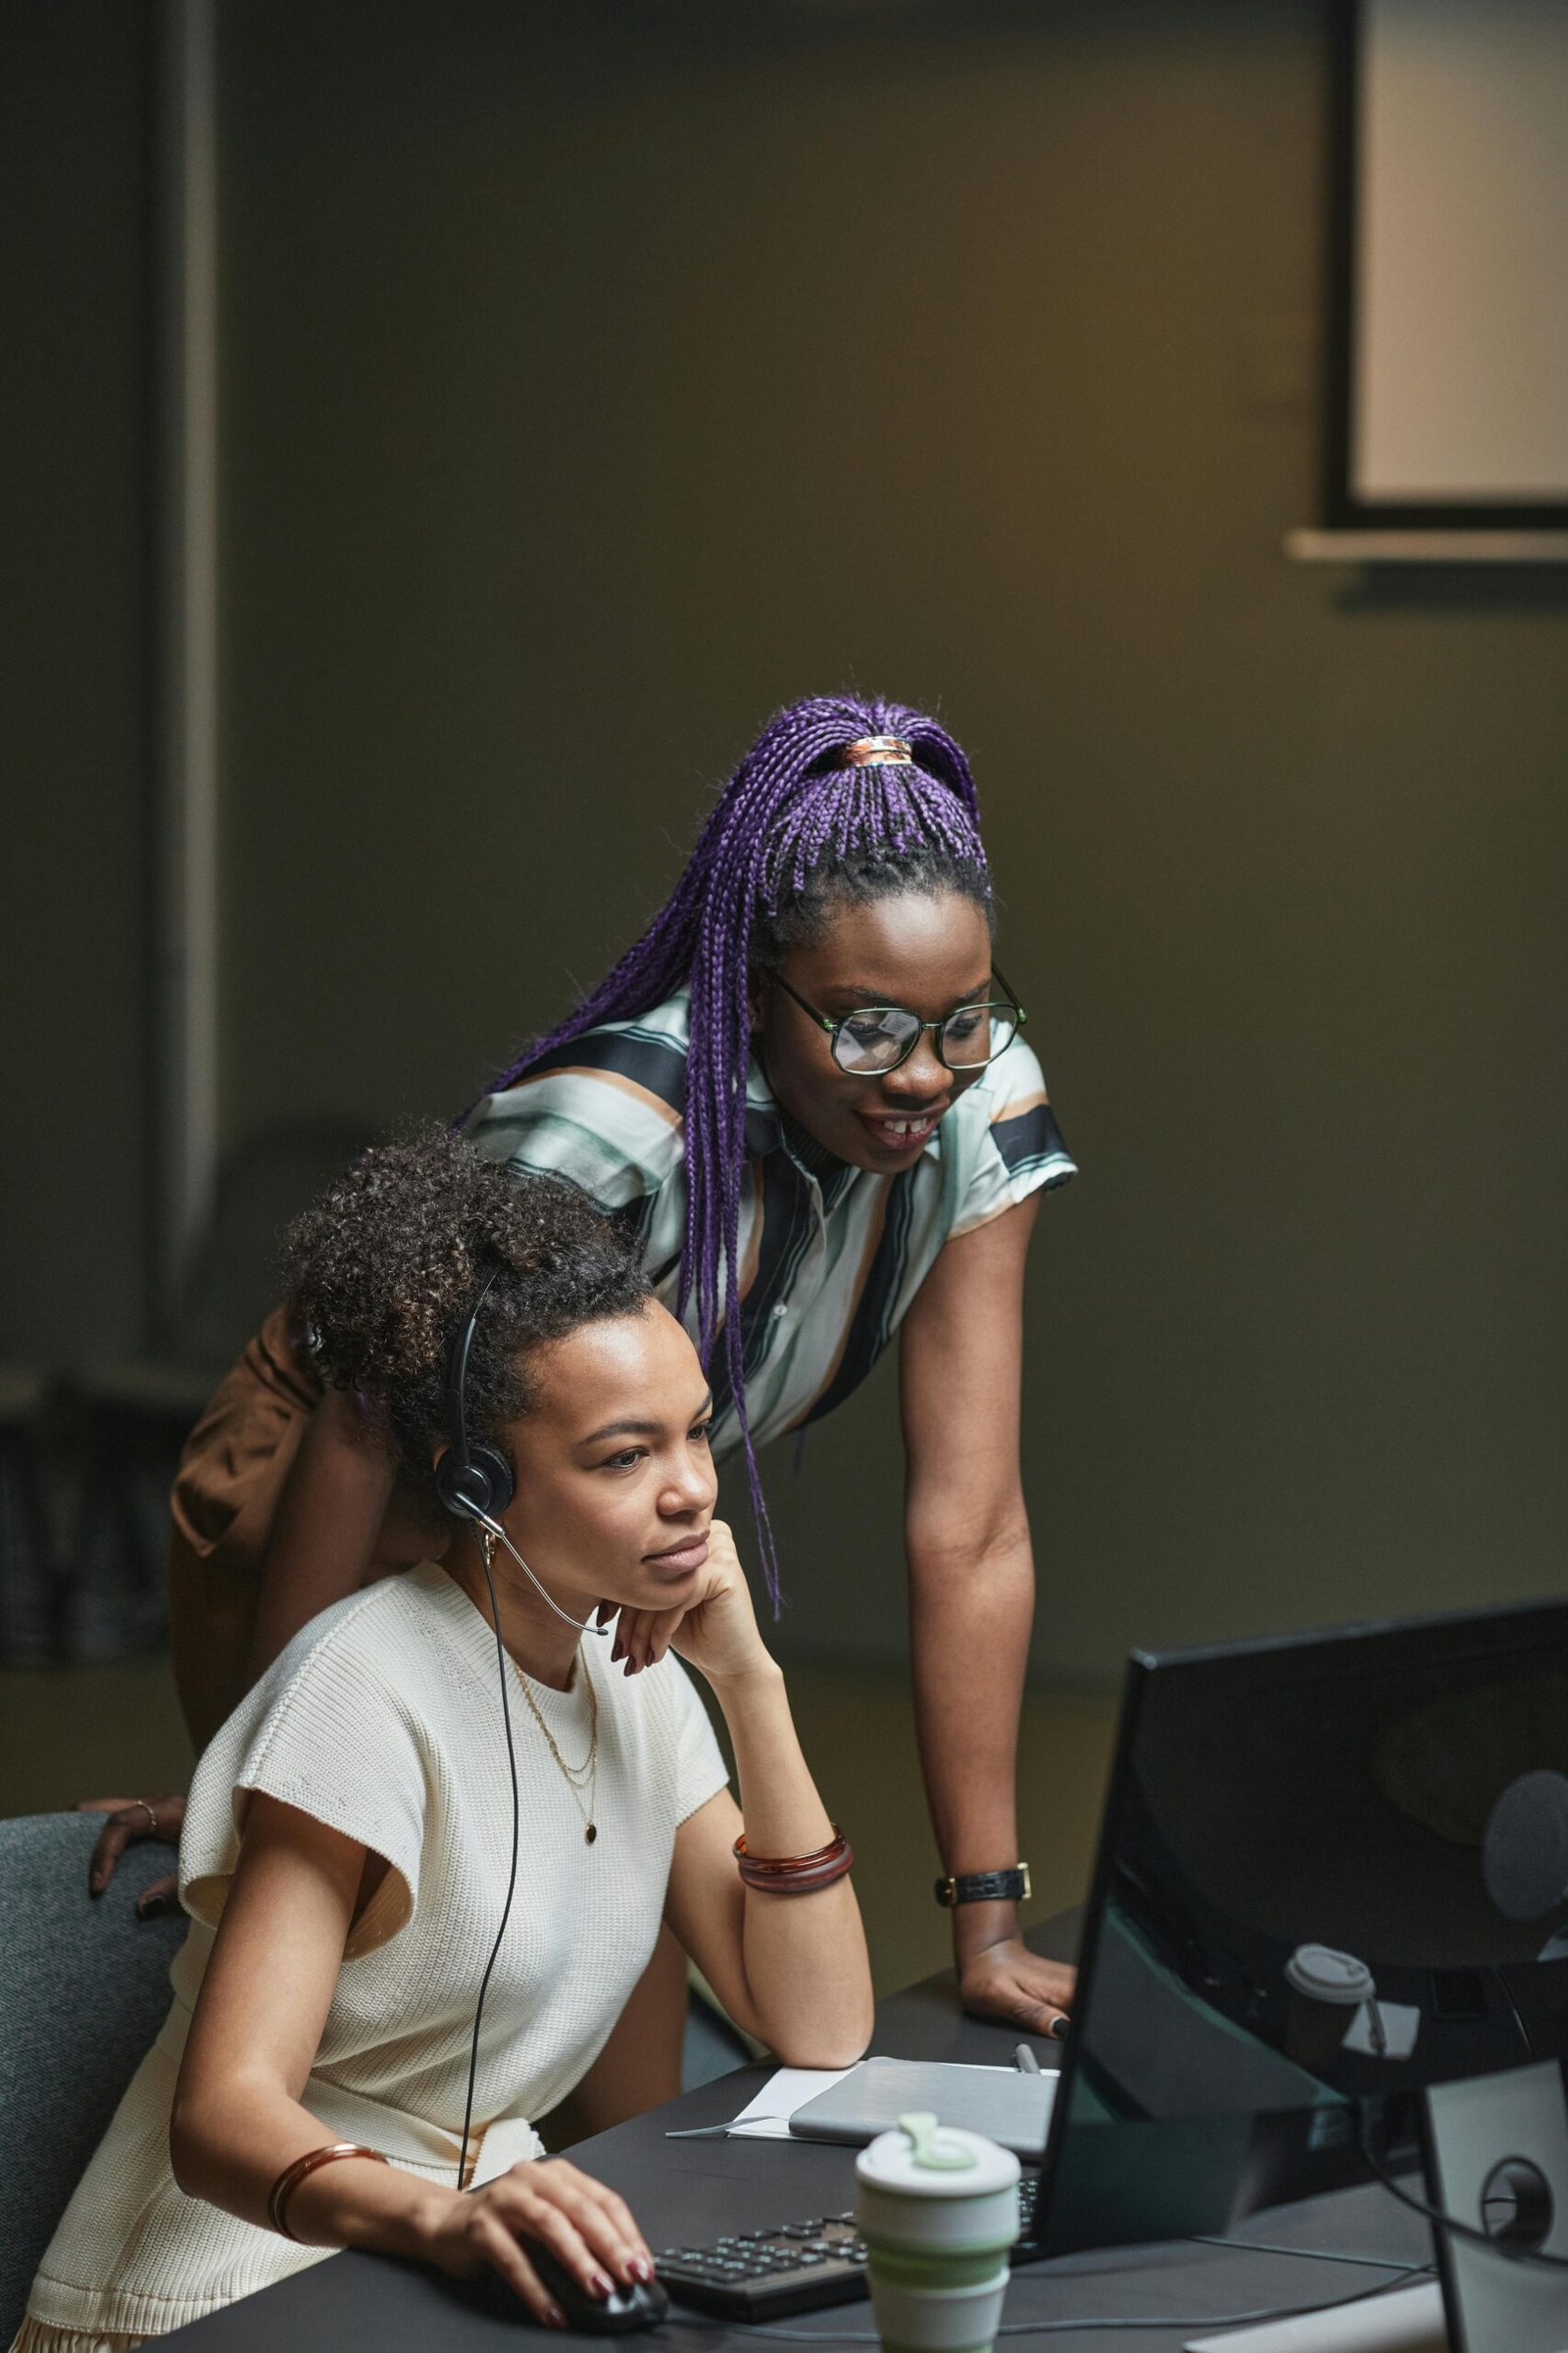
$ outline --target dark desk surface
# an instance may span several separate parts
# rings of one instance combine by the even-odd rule
[[[1061,2348],[1059,2353],[1167,2353],[1204,2322],[1279,2306],[1329,2302],[1376,2283],[1376,2274],[1325,2261],[1181,2241],[1172,2245],[1102,2250],[1021,2270],[1009,2289],[1005,2321],[1051,2323],[1050,2333],[1009,2336],[1006,2345]],[[797,2141],[667,2139],[669,2128],[724,2121],[747,2102],[772,2071],[764,2065],[736,2071],[651,2114],[572,2147],[571,2159],[624,2194],[655,2249],[849,2207],[855,2199],[855,2150]],[[439,2274],[370,2255],[344,2253],[162,2340],[203,2353],[480,2353],[516,2341],[510,2324],[473,2310]],[[1304,2249],[1324,2247],[1409,2262],[1430,2261],[1427,2228],[1380,2189],[1368,2188],[1254,2216],[1240,2235]],[[872,2050],[891,2055],[1009,2065],[1017,2034],[960,2014],[952,1977],[944,1973],[879,2004]],[[656,2353],[733,2353],[780,2341],[676,2309],[654,2336],[614,2340],[534,2334],[532,2343],[646,2344]],[[849,2336],[875,2342],[869,2306],[863,2302],[799,2318],[786,2325],[834,2344]],[[1070,1919],[1029,1933],[1035,1949],[1068,1957],[1073,1924]],[[1136,2330],[1063,2328],[1074,2316],[1099,2322],[1124,2314],[1144,2321]],[[1149,2317],[1192,2315],[1166,2329],[1148,2326]]]

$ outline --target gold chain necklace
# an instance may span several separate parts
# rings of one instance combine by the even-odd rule
[[[594,1817],[597,1780],[598,1713],[597,1692],[584,1665],[581,1670],[587,1684],[591,1713],[592,1731],[589,1754],[583,1765],[573,1768],[567,1766],[552,1732],[534,1696],[527,1677],[520,1668],[516,1668],[517,1678],[530,1711],[550,1749],[552,1756],[565,1783],[584,1824],[585,1842],[592,1845],[598,1837]],[[585,1808],[580,1791],[586,1785],[589,1800]]]
[[[595,1818],[599,1731],[597,1691],[580,1652],[576,1663],[586,1683],[591,1713],[591,1740],[587,1760],[575,1767],[568,1766],[534,1696],[528,1677],[514,1658],[511,1662],[529,1709],[565,1783],[584,1825],[585,1843],[592,1845],[598,1838]],[[481,1532],[487,1566],[493,1554],[494,1541],[487,1530]],[[580,1790],[586,1786],[589,1801],[585,1808]]]

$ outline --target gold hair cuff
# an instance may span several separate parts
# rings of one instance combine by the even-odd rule
[[[912,748],[907,741],[893,735],[876,735],[858,740],[845,748],[844,762],[848,767],[883,763],[892,764],[908,764],[912,760]]]

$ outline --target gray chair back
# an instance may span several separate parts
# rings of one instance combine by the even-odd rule
[[[133,1913],[137,1893],[171,1867],[171,1848],[152,1841],[127,1850],[108,1890],[94,1902],[86,1894],[88,1860],[100,1825],[98,1817],[68,1814],[0,1819],[0,2145],[9,2154],[0,2177],[0,2346],[9,2343],[22,2319],[31,2281],[49,2239],[132,2074],[172,2004],[168,1967],[189,1925],[182,1916],[143,1923]]]

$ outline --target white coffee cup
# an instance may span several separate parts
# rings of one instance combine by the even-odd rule
[[[919,2112],[901,2119],[897,2130],[879,2135],[858,2157],[857,2226],[866,2245],[868,2279],[879,2334],[889,2353],[987,2353],[995,2338],[1009,2274],[1007,2256],[1019,2233],[1018,2158],[977,2133],[941,2127],[934,2115]]]
[[[1356,1956],[1317,1943],[1302,1943],[1286,1961],[1284,1973],[1290,1992],[1286,2030],[1286,2054],[1308,2072],[1319,2076],[1333,2064],[1358,2012],[1367,2011],[1374,2049],[1382,2040],[1382,2024],[1375,2006],[1376,1987],[1371,1969]]]

